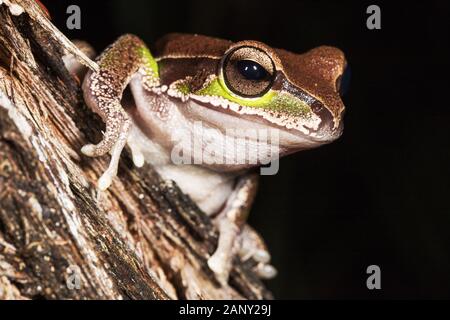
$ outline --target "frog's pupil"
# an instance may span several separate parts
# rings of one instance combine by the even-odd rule
[[[237,68],[241,75],[248,80],[256,80],[254,81],[262,80],[266,79],[268,75],[267,71],[259,64],[253,61],[249,60],[241,60],[237,62]]]

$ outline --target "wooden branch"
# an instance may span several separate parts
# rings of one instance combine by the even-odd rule
[[[0,299],[25,299],[36,298],[59,299],[243,299],[272,298],[270,294],[251,271],[255,262],[235,259],[229,286],[221,287],[205,263],[217,244],[217,231],[211,222],[173,182],[163,181],[149,166],[139,169],[134,168],[127,152],[122,158],[118,178],[107,192],[99,192],[95,187],[98,178],[107,166],[108,156],[93,159],[80,156],[79,149],[89,141],[99,141],[105,125],[83,103],[78,81],[65,69],[62,57],[70,52],[92,69],[97,65],[80,53],[49,21],[33,0],[1,0],[0,11]]]

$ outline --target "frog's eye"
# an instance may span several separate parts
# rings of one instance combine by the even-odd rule
[[[248,46],[242,46],[235,49],[226,54],[226,55],[222,61],[222,69],[225,85],[234,93],[240,96],[247,97],[256,97],[264,95],[272,86],[275,74],[275,67],[274,63],[269,55],[259,48]]]

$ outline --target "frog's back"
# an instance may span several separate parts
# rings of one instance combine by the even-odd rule
[[[161,60],[167,58],[199,58],[203,57],[207,58],[220,59],[228,48],[234,43],[231,41],[201,35],[193,34],[171,33],[161,38],[156,42],[152,52],[157,60]]]

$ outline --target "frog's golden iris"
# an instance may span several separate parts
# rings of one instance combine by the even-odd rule
[[[238,95],[244,97],[258,97],[262,96],[269,91],[273,83],[275,76],[275,67],[274,63],[268,54],[259,48],[247,46],[243,46],[235,48],[224,56],[221,66],[225,83],[229,90]]]

